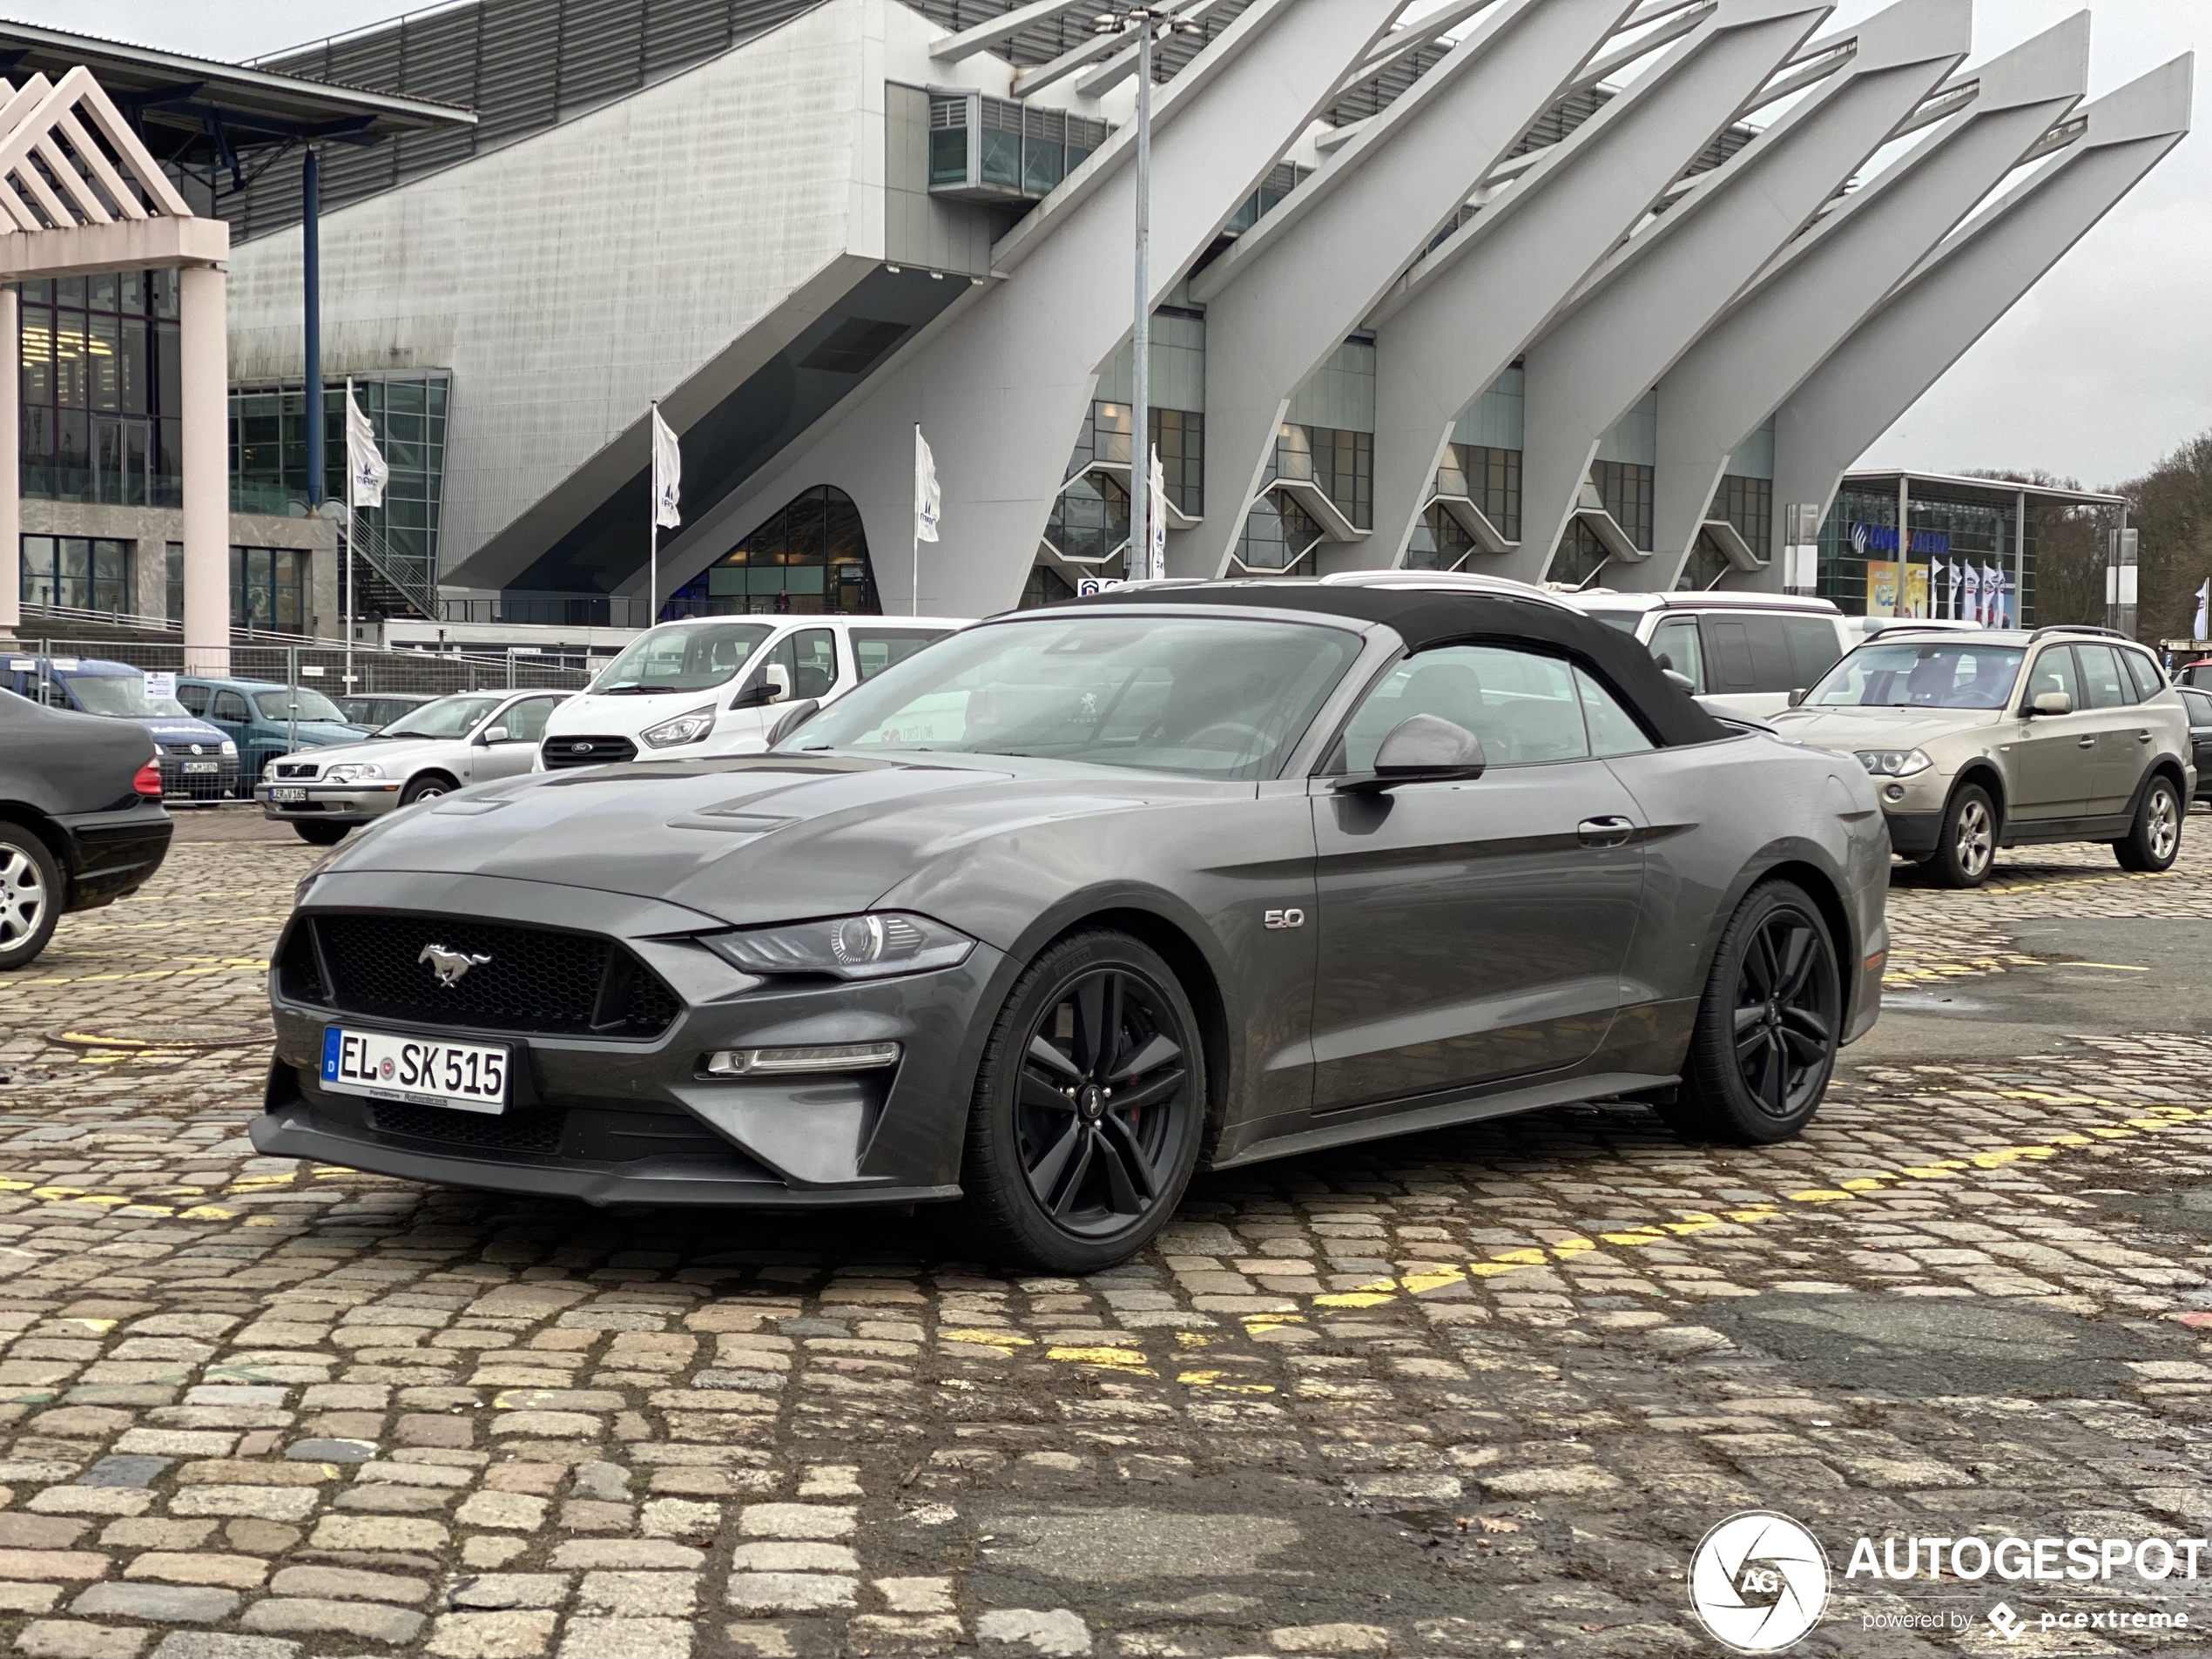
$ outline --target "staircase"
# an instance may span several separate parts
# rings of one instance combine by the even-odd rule
[[[435,620],[440,617],[435,572],[430,557],[401,550],[389,542],[381,509],[367,509],[351,513],[344,532],[356,556],[354,572],[355,616]],[[342,607],[344,575],[341,566],[341,603]]]

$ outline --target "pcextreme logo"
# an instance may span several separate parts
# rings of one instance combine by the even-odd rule
[[[1748,1511],[1731,1515],[1708,1531],[1694,1554],[1688,1576],[1691,1606],[1710,1635],[1730,1649],[1747,1654],[1777,1653],[1799,1642],[1819,1621],[1829,1600],[1830,1568],[1819,1542],[1804,1526],[1788,1516],[1771,1511]]]

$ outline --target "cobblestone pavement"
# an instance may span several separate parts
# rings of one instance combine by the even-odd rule
[[[1852,1064],[1803,1141],[1761,1150],[1683,1145],[1640,1109],[1569,1109],[1201,1179],[1157,1251],[1089,1280],[1007,1277],[959,1261],[932,1217],[774,1225],[694,1213],[620,1217],[256,1157],[242,1132],[261,1091],[260,1049],[159,1047],[260,1025],[262,962],[313,848],[199,834],[144,897],[67,921],[49,954],[0,990],[0,1646],[28,1656],[449,1656],[1493,1654],[1649,1656],[1718,1652],[1687,1611],[1683,1571],[1701,1534],[1731,1511],[1771,1506],[1815,1527],[1838,1573],[1829,1616],[1799,1651],[1824,1654],[2206,1652],[2192,1632],[2043,1633],[2042,1612],[2158,1608],[2212,1621],[2201,1581],[1898,1583],[1842,1573],[1857,1535],[2198,1536],[2212,1510],[2203,1472],[2212,1386],[2212,1039],[2152,1030],[2054,1042],[2051,1055],[1977,1062],[1885,1055]],[[2175,873],[2128,878],[2101,847],[2013,855],[1985,893],[1895,892],[1898,984],[2051,973],[2006,929],[2035,919],[2212,918],[2212,825],[2199,818]],[[1957,1610],[1963,1632],[1868,1630],[1870,1617]],[[2010,1643],[1983,1620],[2000,1595],[2030,1627]]]

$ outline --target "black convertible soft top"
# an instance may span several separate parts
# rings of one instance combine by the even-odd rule
[[[1413,654],[1442,645],[1480,642],[1534,645],[1577,659],[1635,709],[1650,732],[1669,746],[1710,741],[1730,736],[1731,732],[1665,677],[1648,651],[1629,635],[1562,604],[1502,593],[1403,586],[1339,585],[1309,580],[1274,579],[1121,588],[1066,603],[1073,606],[1239,606],[1318,612],[1392,627]]]

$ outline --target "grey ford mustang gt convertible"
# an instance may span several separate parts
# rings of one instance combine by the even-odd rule
[[[1568,1102],[1629,1096],[1692,1134],[1767,1143],[1797,1134],[1819,1106],[1838,1049],[1877,1018],[1889,853],[1878,800],[1858,762],[1715,720],[1668,680],[1635,642],[1532,589],[1437,582],[1264,582],[1150,585],[978,624],[887,671],[756,756],[557,772],[489,784],[397,813],[336,854],[306,882],[270,974],[277,1035],[258,1149],[415,1178],[595,1202],[810,1207],[963,1200],[985,1244],[1009,1260],[1080,1271],[1128,1256],[1161,1226],[1194,1172]]]

